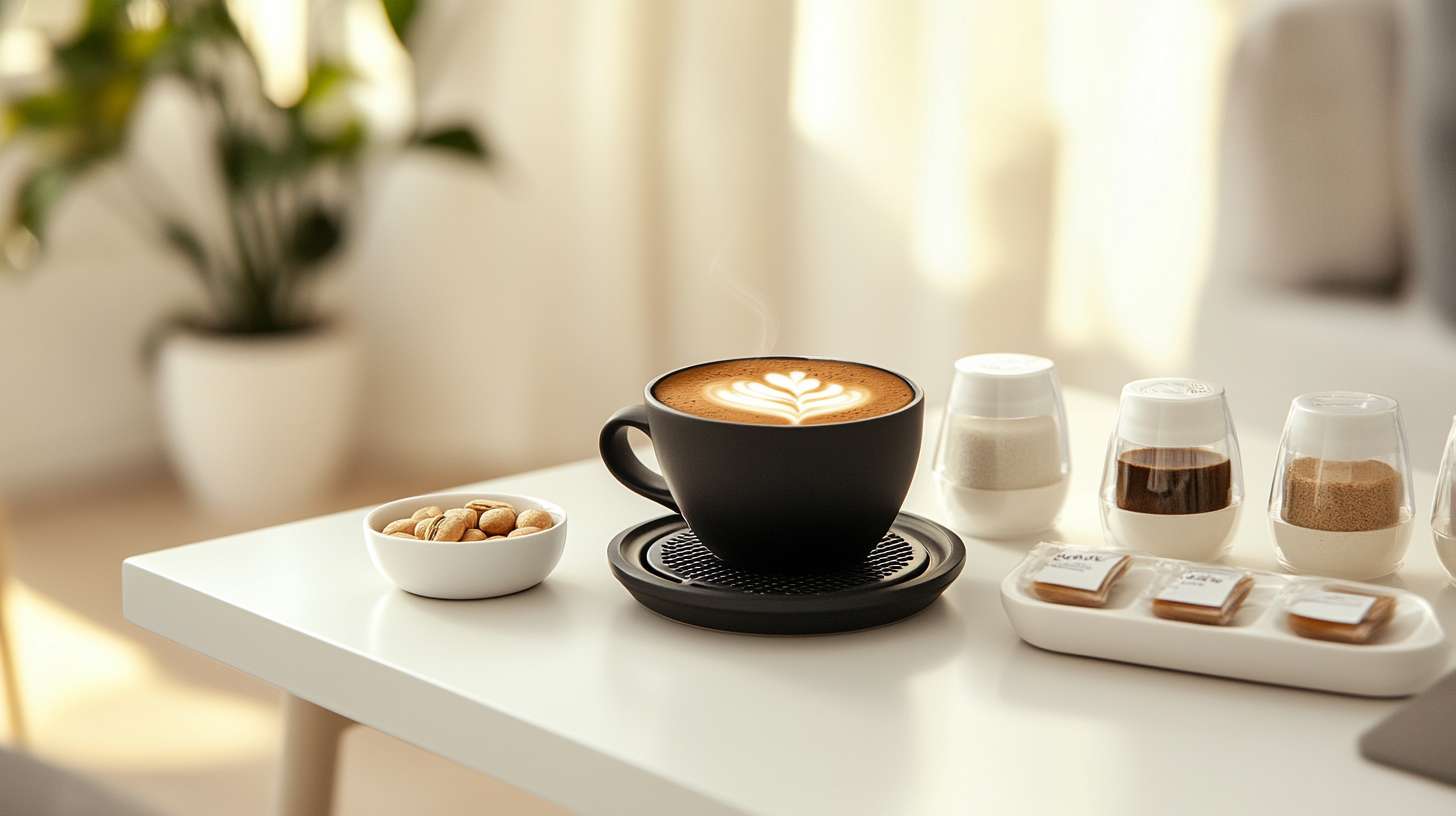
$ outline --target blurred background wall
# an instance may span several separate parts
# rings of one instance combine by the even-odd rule
[[[1183,371],[1190,361],[1191,325],[1211,243],[1220,90],[1239,4],[1222,0],[1010,3],[976,2],[441,2],[431,5],[412,34],[425,116],[464,116],[489,131],[501,161],[495,173],[470,175],[428,156],[370,168],[359,229],[324,293],[365,337],[367,375],[359,456],[400,467],[446,469],[468,478],[587,455],[600,420],[661,369],[698,359],[771,350],[846,356],[895,366],[939,393],[954,356],[997,348],[1055,354],[1069,380],[1113,389],[1132,376]],[[177,260],[131,233],[96,193],[67,203],[41,270],[5,287],[0,365],[25,396],[1,404],[0,486],[22,490],[157,459],[159,443],[149,381],[137,362],[140,339],[158,317],[193,295]],[[259,2],[274,45],[309,36],[343,37],[366,63],[391,57],[361,33],[366,16],[305,14],[295,2]],[[136,148],[160,156],[182,190],[206,173],[190,167],[186,110],[156,99]],[[64,21],[63,4],[29,4],[26,15]]]

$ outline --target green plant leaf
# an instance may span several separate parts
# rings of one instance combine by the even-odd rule
[[[473,129],[465,125],[453,125],[426,132],[417,133],[411,142],[418,146],[446,150],[459,156],[489,163],[492,157],[490,147]]]
[[[60,163],[38,167],[18,186],[15,213],[17,222],[38,238],[43,238],[51,211],[62,197],[74,179],[73,171]]]
[[[290,243],[289,251],[291,259],[302,269],[312,267],[329,256],[341,245],[344,235],[342,220],[338,215],[320,207],[316,207],[305,214],[299,219]]]
[[[97,142],[108,147],[119,145],[123,139],[141,91],[140,77],[128,74],[120,74],[99,89],[93,104],[93,122],[87,123],[94,129],[99,129]]]
[[[300,282],[328,266],[323,262],[342,248],[349,232],[349,201],[320,206],[306,192],[312,173],[321,166],[346,174],[356,172],[372,136],[365,119],[341,104],[346,85],[357,77],[347,64],[323,61],[312,66],[302,98],[282,110],[238,83],[225,82],[234,56],[241,54],[255,75],[258,67],[229,11],[232,0],[162,0],[162,15],[136,16],[135,0],[78,0],[83,13],[79,27],[54,45],[46,89],[17,98],[0,99],[0,151],[10,146],[5,137],[15,133],[39,151],[37,169],[4,195],[15,196],[9,220],[0,214],[0,265],[21,268],[37,247],[59,201],[77,187],[82,174],[117,155],[126,142],[138,104],[155,78],[178,76],[217,114],[221,124],[200,135],[222,166],[229,213],[245,208],[250,213],[240,223],[234,215],[232,241],[245,252],[215,254],[185,219],[163,211],[148,212],[138,227],[186,260],[204,282],[210,304],[207,328],[237,332],[276,332],[310,322],[300,309]],[[445,127],[419,130],[404,145],[432,148],[482,165],[494,159],[485,132],[460,121]],[[379,0],[387,22],[402,44],[411,36],[424,0]],[[241,114],[260,105],[287,128],[263,127]],[[282,206],[302,199],[302,208]]]
[[[207,269],[207,256],[205,248],[194,232],[186,225],[176,221],[168,220],[162,226],[163,237],[172,248],[185,257],[199,274],[205,274]]]
[[[342,90],[341,86],[357,77],[357,73],[346,64],[326,61],[322,61],[314,65],[310,70],[305,91],[296,105],[303,106],[318,102],[332,93]]]
[[[297,163],[294,167],[296,172],[302,172],[317,163],[332,159],[348,161],[357,157],[366,145],[367,136],[363,122],[356,117],[352,117],[341,126],[329,125],[336,130],[329,133],[318,132],[301,118],[297,121],[290,135],[293,142],[290,146],[290,154]]]
[[[405,42],[418,9],[418,0],[382,0],[383,9],[390,24],[401,43]]]
[[[125,0],[89,0],[83,26],[84,31],[114,27],[117,19],[123,14],[126,4]]]
[[[225,126],[220,129],[217,135],[216,144],[220,166],[229,189],[236,190],[245,187],[249,181],[259,176],[266,165],[267,151],[260,141],[239,129]]]
[[[286,110],[290,124],[288,154],[297,163],[291,166],[295,172],[301,172],[318,160],[325,158],[351,160],[362,150],[366,141],[365,126],[345,94],[345,86],[359,77],[349,65],[335,62],[321,62],[311,67],[306,89],[298,103]]]
[[[80,114],[80,105],[75,93],[68,89],[60,88],[18,99],[6,107],[7,130],[36,130],[77,124]]]
[[[154,28],[141,29],[125,28],[118,35],[117,49],[121,57],[130,64],[140,66],[157,56],[167,47],[174,32],[166,20]]]
[[[285,144],[275,149],[253,134],[237,127],[223,126],[217,134],[216,146],[219,163],[230,192],[235,193],[252,189],[259,185],[279,181],[302,171],[307,160],[297,144]]]

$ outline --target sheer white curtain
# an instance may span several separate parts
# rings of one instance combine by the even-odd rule
[[[1195,301],[1206,239],[1217,93],[1232,6],[1219,0],[885,0],[536,2],[438,2],[419,26],[418,71],[430,117],[469,116],[489,129],[504,161],[497,175],[482,180],[421,158],[389,169],[375,180],[345,289],[372,346],[368,447],[387,458],[500,471],[588,454],[602,418],[637,395],[650,374],[695,359],[767,351],[835,355],[890,364],[938,392],[959,354],[998,348],[1056,353],[1102,377],[1106,358],[1132,369],[1177,365],[1185,315]]]

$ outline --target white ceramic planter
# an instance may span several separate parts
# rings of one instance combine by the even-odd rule
[[[160,350],[158,370],[159,401],[169,454],[190,492],[212,511],[232,515],[284,512],[301,507],[327,487],[338,472],[352,439],[358,396],[359,377],[356,339],[347,329],[329,328],[305,333],[258,337],[177,333],[167,339]]]

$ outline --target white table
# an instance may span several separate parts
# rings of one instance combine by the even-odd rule
[[[1356,736],[1397,704],[1239,682],[1041,652],[1017,640],[1001,611],[997,585],[1028,546],[968,540],[965,572],[929,610],[899,624],[860,633],[806,638],[755,637],[699,630],[657,617],[634,602],[609,574],[604,552],[612,534],[661,510],[623,489],[593,460],[483,483],[479,488],[542,495],[568,508],[572,526],[564,561],[545,584],[518,596],[478,602],[433,601],[401,593],[372,569],[359,534],[362,509],[131,558],[124,564],[125,614],[134,622],[262,678],[296,696],[586,813],[768,813],[780,814],[1105,813],[1375,812],[1456,813],[1456,790],[1365,762],[1356,753]],[[1095,494],[1115,405],[1108,398],[1068,393],[1075,480],[1059,535],[1070,542],[1099,540]],[[1277,441],[1250,434],[1243,440],[1247,499],[1232,560],[1252,567],[1275,568],[1263,512]],[[1448,589],[1423,524],[1397,583],[1432,600],[1448,630],[1456,627],[1456,590]],[[305,703],[294,702],[293,762],[307,766],[313,749],[326,755],[304,774],[329,770],[329,717]],[[933,485],[922,470],[907,505],[910,511],[939,516]],[[1433,479],[1421,473],[1416,480],[1418,518],[1427,514]]]

